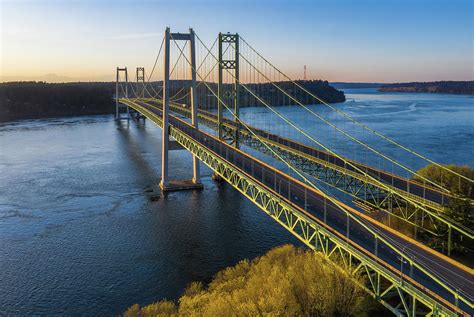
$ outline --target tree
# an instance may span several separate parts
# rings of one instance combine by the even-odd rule
[[[468,228],[474,228],[474,218],[472,214],[471,200],[474,198],[474,183],[446,170],[438,165],[430,164],[419,170],[413,179],[422,182],[424,177],[442,186],[455,195],[449,198],[449,202],[444,211],[447,218],[451,219],[460,224]],[[469,239],[461,239],[455,232],[452,237],[454,244],[454,250],[464,252],[473,248],[473,241]],[[474,179],[474,169],[467,165],[457,166],[459,165],[445,165],[446,168],[470,179]],[[444,237],[438,238],[431,238],[430,244],[434,247],[439,247],[444,248]]]
[[[284,245],[271,250],[266,254],[252,261],[244,260],[233,267],[227,268],[217,273],[206,289],[202,283],[193,282],[185,291],[176,305],[172,302],[164,300],[141,308],[137,305],[130,307],[124,315],[129,317],[136,316],[258,316],[266,315],[283,316],[363,316],[371,309],[374,302],[368,296],[356,283],[362,281],[362,277],[350,275],[350,270],[341,271],[321,255],[311,250],[305,250],[289,245]]]
[[[454,174],[439,166],[433,164],[429,164],[419,170],[413,179],[423,183],[423,180],[420,176],[424,177],[448,189],[457,195],[473,199],[474,197],[474,184],[471,180],[470,182]],[[467,165],[446,165],[445,168],[456,173],[464,176],[472,180],[474,179],[474,169]]]

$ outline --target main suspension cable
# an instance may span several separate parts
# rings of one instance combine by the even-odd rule
[[[450,169],[443,165],[438,163],[407,147],[394,140],[383,134],[373,129],[361,122],[352,117],[345,112],[331,105],[312,93],[308,90],[293,80],[270,62],[265,58],[248,43],[245,39],[240,36],[240,39],[253,51],[261,58],[278,72],[284,77],[294,84],[299,88],[326,106],[347,118],[352,122],[358,125],[380,137],[402,149],[430,163],[435,165],[440,168],[446,171],[462,178],[472,183],[474,180],[470,179],[470,178]]]

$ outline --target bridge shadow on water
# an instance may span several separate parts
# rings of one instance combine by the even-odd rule
[[[128,122],[119,121],[117,124],[118,137],[119,143],[123,153],[129,158],[131,162],[130,167],[134,169],[137,174],[136,180],[138,185],[143,188],[157,184],[159,184],[161,177],[158,171],[161,163],[159,153],[150,153],[145,147],[145,142],[150,141],[146,132],[142,132],[140,136],[142,141],[136,139],[132,134],[131,129],[138,131],[143,131],[146,127],[141,123]],[[156,166],[153,166],[144,158],[149,155],[155,160],[158,159]],[[131,126],[136,124],[137,128]]]

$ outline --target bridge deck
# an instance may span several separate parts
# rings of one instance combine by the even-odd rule
[[[347,216],[340,208],[332,202],[327,200],[320,192],[279,171],[206,133],[193,127],[188,123],[174,116],[170,116],[170,124],[175,128],[187,134],[197,142],[211,150],[218,156],[229,162],[266,186],[283,199],[303,210],[317,222],[327,225],[339,234],[347,237],[347,242],[373,256],[376,261],[380,261],[391,270],[399,272],[401,277],[411,277],[422,290],[447,301],[454,305],[458,303],[455,296],[438,282],[416,267],[403,266],[402,262],[399,256],[388,244],[380,242],[376,244],[374,238],[364,226],[354,221],[347,228]],[[443,284],[455,290],[472,305],[474,291],[473,278],[473,271],[458,264],[452,260],[413,241],[400,234],[371,222],[364,218],[360,218],[365,225],[370,227],[401,250],[410,258],[414,259],[421,266],[436,274]],[[161,110],[140,101],[140,105],[158,116],[162,115]],[[458,304],[468,314],[473,314],[472,307],[462,302]],[[353,210],[354,214],[360,214]]]

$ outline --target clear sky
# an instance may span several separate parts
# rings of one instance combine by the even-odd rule
[[[191,26],[208,43],[212,43],[218,32],[237,32],[275,64],[296,78],[303,76],[303,65],[307,65],[308,78],[322,78],[330,81],[379,82],[448,80],[474,80],[474,50],[473,46],[474,20],[473,0],[324,0],[301,1],[295,0],[249,1],[243,0],[189,1],[171,0],[167,1],[51,0],[0,0],[1,22],[0,80],[36,79],[48,73],[77,80],[113,80],[116,65],[151,67],[166,26],[170,26],[174,32],[185,31]]]

